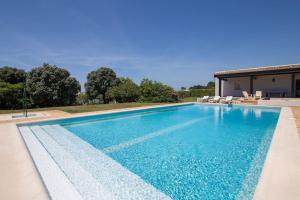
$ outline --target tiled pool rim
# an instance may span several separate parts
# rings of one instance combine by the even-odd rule
[[[46,177],[41,175],[43,173],[39,168],[38,170],[45,185],[50,197],[53,199],[62,199],[57,197],[66,198],[68,194],[73,199],[79,199],[81,198],[79,194],[73,186],[72,188],[72,184],[68,183],[68,180],[60,181],[59,183],[54,181],[45,180],[45,178],[52,178],[54,177]],[[40,124],[44,124],[51,123],[72,118],[83,118],[86,116],[94,116],[105,115],[113,113],[125,113],[139,111],[149,110],[153,109],[155,110],[161,108],[165,108],[181,106],[197,104],[198,103],[184,103],[186,104],[168,105],[163,105],[147,107],[126,109],[122,110],[110,111],[106,111],[103,113],[94,113],[81,115],[77,116],[65,117],[57,119],[48,120],[44,120],[26,123],[21,123],[17,125],[18,127],[26,125]],[[31,156],[34,157],[32,154],[36,153],[36,151],[42,151],[44,155],[38,159],[51,159],[50,155],[46,156],[47,150],[40,147],[36,147],[39,148],[34,150],[26,143],[26,138],[24,138],[26,146],[29,151]],[[283,107],[281,110],[280,116],[273,136],[278,133],[278,124],[285,125],[282,122],[282,114],[287,112],[291,112],[290,108]],[[50,185],[52,184],[56,185],[61,184],[65,186],[63,191],[55,191],[58,189]],[[63,178],[62,173],[61,175],[54,166],[54,171],[57,171],[52,175],[56,175],[60,178]],[[235,105],[233,106],[260,107],[270,107],[268,106],[257,106],[253,105],[249,106],[245,105]],[[37,169],[38,168],[36,160],[32,159]],[[219,104],[215,104],[211,106],[217,105],[221,105]],[[225,104],[221,106],[226,106]],[[51,169],[46,170],[52,170]],[[274,107],[276,106],[271,106]],[[259,182],[260,184],[260,179]]]

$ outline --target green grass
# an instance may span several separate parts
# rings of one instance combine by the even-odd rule
[[[55,110],[59,110],[70,113],[78,113],[96,111],[109,110],[113,109],[117,109],[128,108],[146,106],[157,105],[164,104],[162,103],[121,103],[117,104],[102,104],[88,105],[70,106],[54,107],[40,108],[28,109],[29,112],[40,111]],[[8,114],[13,113],[22,112],[22,110],[0,110],[0,114]]]
[[[188,97],[183,99],[182,98],[183,102],[196,102],[197,98],[198,97]]]

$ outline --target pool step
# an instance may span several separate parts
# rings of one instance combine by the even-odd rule
[[[108,191],[107,192],[106,188],[93,178],[93,176],[83,168],[81,166],[73,157],[74,156],[69,153],[49,135],[42,127],[38,126],[31,126],[30,129],[39,140],[43,146],[44,146],[61,169],[84,199],[115,199],[113,195]]]
[[[41,127],[45,131],[61,146],[70,154],[71,154],[76,161],[87,171],[91,173],[94,178],[103,185],[105,185],[108,190],[114,194],[117,199],[163,199],[170,199],[170,198],[152,186],[146,183],[145,181],[135,174],[131,172],[109,157],[103,153],[64,128],[59,125],[46,125]]]
[[[56,200],[67,199],[71,199],[78,200],[82,199],[81,196],[66,176],[61,170],[46,150],[42,145],[28,126],[23,126],[18,128],[33,159],[41,177],[43,181],[46,186],[49,193],[51,199]],[[59,185],[61,187],[56,187]]]

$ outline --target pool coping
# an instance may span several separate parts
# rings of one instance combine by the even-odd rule
[[[264,163],[263,169],[260,176],[253,198],[255,200],[262,200],[269,199],[276,200],[287,199],[291,200],[295,199],[299,199],[300,193],[300,141],[298,136],[296,124],[294,116],[291,107],[282,107],[278,122]]]
[[[262,172],[258,183],[255,192],[253,199],[257,200],[264,199],[280,199],[285,198],[292,199],[296,199],[300,194],[298,190],[300,187],[300,172],[297,168],[300,164],[300,141],[298,138],[296,126],[291,108],[287,107],[282,107],[277,125],[270,145]],[[90,113],[83,113],[75,114],[70,116],[56,117],[52,119],[48,119],[34,120],[34,122],[40,122],[61,119],[74,118],[74,117],[98,115],[101,114],[122,112],[146,109],[160,107],[167,107],[179,105],[198,104],[203,104],[196,102],[191,102],[187,103],[173,104],[150,106],[144,107],[121,109],[102,111],[98,111]],[[251,105],[251,107],[281,107],[279,106],[271,106]],[[288,130],[289,136],[288,141],[285,141],[286,130]],[[288,167],[289,177],[285,176]],[[26,122],[24,123],[16,123],[16,125],[21,124],[31,124]],[[247,107],[250,105],[238,105]],[[278,154],[280,154],[280,159],[278,159]],[[211,104],[214,105],[221,105],[219,104]],[[293,151],[294,148],[297,152]]]

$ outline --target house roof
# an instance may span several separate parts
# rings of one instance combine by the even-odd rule
[[[287,73],[300,72],[300,64],[287,64],[289,65],[285,65],[267,66],[259,67],[243,69],[230,70],[215,72],[214,76],[217,77],[231,77],[235,76],[236,77],[240,76],[253,75],[275,74],[277,73],[280,74]]]

